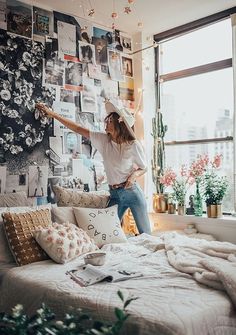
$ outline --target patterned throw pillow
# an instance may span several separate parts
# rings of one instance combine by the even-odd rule
[[[117,210],[118,206],[116,205],[104,209],[98,208],[100,209],[94,208],[77,208],[73,207],[77,223],[78,226],[87,232],[90,237],[94,239],[99,248],[106,244],[111,243],[118,243],[127,242],[127,239],[121,227],[119,218],[117,214]]]
[[[31,211],[24,213],[10,213],[10,212],[2,214],[3,218],[3,223],[9,246],[11,250],[18,265],[23,265],[48,259],[47,255],[37,243],[33,236],[33,232],[41,227],[48,227],[51,223],[51,215],[49,209],[41,209],[43,210]]]
[[[69,223],[59,224],[54,222],[51,226],[34,232],[34,236],[36,240],[45,251],[55,262],[60,263],[65,263],[85,253],[97,250],[98,249],[93,240],[89,237],[87,233],[73,224]]]
[[[83,192],[71,189],[61,188],[63,187],[58,186],[54,186],[54,188],[53,189],[56,195],[57,203],[58,207],[75,207],[96,208],[104,208],[106,207],[109,200],[109,193],[105,191]]]

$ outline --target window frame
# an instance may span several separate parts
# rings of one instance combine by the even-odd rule
[[[159,44],[166,41],[179,37],[183,35],[205,27],[212,24],[231,17],[229,16],[236,13],[236,7],[231,8],[223,11],[191,22],[174,28],[154,35],[154,42],[156,43],[155,52],[155,75],[156,97],[157,108],[160,108],[160,99],[161,93],[160,85],[164,82],[206,73],[231,67],[233,67],[233,58],[226,59],[219,61],[205,64],[198,66],[160,75],[159,73],[160,57],[160,49]],[[229,136],[214,138],[193,140],[177,141],[172,141],[163,143],[167,146],[183,145],[207,143],[218,142],[233,142],[234,150],[234,157],[236,154],[235,131],[233,136]],[[236,194],[236,171],[235,156],[233,162],[234,194],[234,198]],[[236,119],[236,111],[234,107],[234,123]],[[235,206],[234,210],[236,211],[236,202],[234,206]],[[236,99],[235,92],[234,94],[234,99]]]

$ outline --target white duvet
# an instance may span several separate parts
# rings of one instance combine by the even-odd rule
[[[180,251],[182,247],[177,234],[175,239],[170,240],[170,235],[161,238],[144,235],[130,239],[129,243],[108,245],[102,248],[107,252],[106,266],[122,267],[143,273],[143,277],[116,283],[103,282],[87,287],[81,287],[66,275],[67,271],[75,268],[83,263],[83,256],[65,265],[57,264],[51,261],[44,261],[20,267],[1,270],[0,293],[0,311],[8,311],[18,303],[23,304],[27,312],[32,313],[44,302],[60,317],[71,307],[75,308],[79,307],[89,310],[99,319],[108,320],[114,319],[114,307],[122,305],[116,293],[120,289],[126,297],[133,295],[139,298],[131,303],[129,307],[130,316],[125,325],[123,334],[192,335],[236,335],[236,312],[228,295],[223,291],[214,289],[198,283],[193,277],[193,273],[180,272],[169,263],[167,256],[174,249],[173,244]],[[169,248],[166,252],[168,243]]]

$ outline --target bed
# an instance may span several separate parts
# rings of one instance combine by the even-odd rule
[[[175,233],[167,233],[159,237],[149,236],[144,234],[129,239],[127,243],[109,244],[101,248],[107,252],[106,266],[121,267],[142,272],[143,277],[116,283],[101,282],[87,287],[81,287],[66,274],[67,270],[75,269],[83,263],[83,255],[65,264],[57,264],[50,260],[42,261],[19,267],[13,265],[1,266],[0,275],[0,310],[9,312],[13,306],[19,303],[23,304],[27,313],[32,314],[37,310],[43,301],[60,317],[72,307],[76,308],[80,307],[90,311],[96,318],[107,321],[114,319],[114,308],[122,305],[116,293],[120,289],[126,298],[131,295],[138,297],[129,307],[130,316],[124,326],[122,334],[197,335],[231,335],[236,334],[236,262],[235,258],[236,246],[229,243],[211,242],[188,238]],[[229,280],[229,288],[225,283],[221,271]]]

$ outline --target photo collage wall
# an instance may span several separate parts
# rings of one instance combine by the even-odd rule
[[[118,30],[114,30],[95,25],[84,18],[69,15],[55,11],[50,11],[15,0],[0,0],[0,36],[1,40],[0,55],[1,59],[0,92],[1,97],[0,110],[2,133],[0,137],[0,149],[9,154],[8,158],[15,155],[21,155],[26,152],[32,153],[47,138],[45,150],[49,158],[50,167],[49,172],[49,178],[58,177],[64,186],[83,188],[83,184],[88,184],[90,189],[101,189],[106,188],[106,179],[101,157],[91,146],[90,141],[72,132],[55,120],[51,122],[35,109],[35,103],[39,101],[43,102],[54,109],[57,113],[92,130],[103,131],[105,114],[104,98],[120,99],[127,108],[134,109],[134,89],[132,49],[132,38],[125,33]],[[39,169],[28,167],[26,182],[32,179],[31,173],[35,174]],[[47,180],[47,176],[45,166],[40,166],[41,171]],[[36,192],[32,188],[31,197]],[[1,186],[2,194],[5,188]]]

